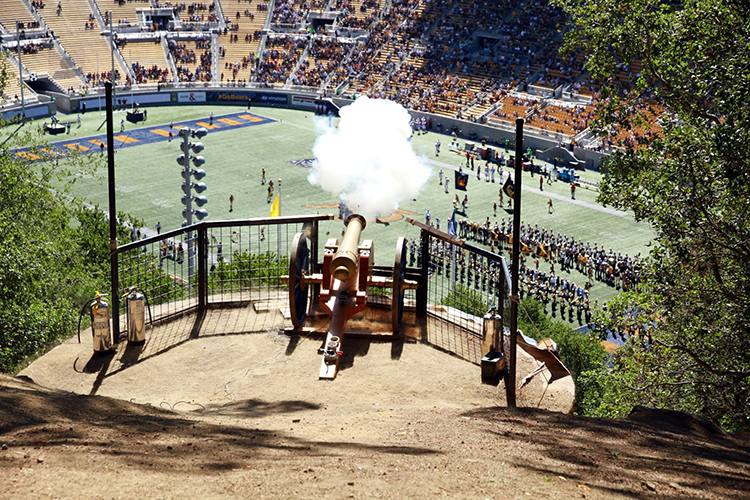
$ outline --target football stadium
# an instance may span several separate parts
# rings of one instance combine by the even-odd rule
[[[674,302],[715,288],[695,280],[705,272],[736,310],[741,280],[723,279],[727,255],[701,257],[711,244],[686,244],[685,232],[703,232],[714,208],[695,200],[708,178],[671,165],[687,151],[669,145],[694,108],[713,110],[714,89],[690,106],[646,55],[617,56],[609,66],[597,58],[603,46],[584,47],[607,23],[575,11],[572,0],[530,2],[447,0],[213,0],[205,3],[152,0],[6,0],[0,9],[2,154],[55,200],[76,214],[65,228],[98,250],[97,272],[61,276],[43,300],[61,309],[55,333],[25,346],[32,319],[25,319],[2,339],[10,354],[2,367],[47,390],[109,397],[191,418],[218,417],[212,424],[245,429],[248,424],[223,421],[224,416],[251,419],[256,403],[281,406],[255,423],[275,430],[292,413],[312,420],[308,440],[339,424],[311,415],[324,406],[351,418],[376,392],[396,410],[377,409],[415,416],[421,408],[522,407],[591,416],[621,416],[637,404],[694,411],[727,428],[743,428],[742,396],[724,397],[727,421],[718,405],[678,396],[693,367],[709,371],[721,393],[748,376],[739,367],[723,370],[700,349],[659,335],[706,308],[681,309]],[[604,499],[657,490],[648,486],[611,489],[592,479],[555,495],[585,492]],[[302,494],[283,481],[277,490],[257,490],[270,497],[330,496],[318,487]],[[664,178],[627,186],[638,171],[635,158]],[[708,130],[728,124],[725,113],[700,114]],[[390,496],[370,479],[354,496]],[[679,259],[685,284],[659,274]],[[741,240],[742,224],[733,220],[715,230]],[[42,237],[38,245],[60,260],[73,259]],[[471,486],[466,497],[499,495],[501,491]],[[104,489],[75,487],[67,492],[107,497]],[[239,496],[212,486],[196,490],[209,496]],[[355,445],[382,439],[374,432],[354,435]],[[675,497],[689,490],[652,477],[642,484],[669,483]],[[618,383],[640,396],[616,397]],[[657,190],[675,192],[657,207]],[[427,496],[410,487],[397,497]],[[639,377],[618,379],[616,373],[635,373],[641,359]],[[679,352],[683,360],[657,353],[662,348]],[[658,210],[682,210],[673,220]],[[585,41],[570,50],[572,34]],[[740,339],[720,349],[742,349]],[[442,490],[461,495],[455,482]],[[515,483],[511,498],[527,491]],[[683,7],[661,6],[669,15]],[[743,247],[719,242],[716,249]],[[143,492],[130,483],[122,491]],[[52,275],[34,274],[41,284]],[[643,90],[654,75],[655,89]]]
[[[410,111],[413,150],[431,165],[432,176],[418,196],[403,201],[393,213],[382,213],[368,233],[391,248],[399,234],[413,240],[420,232],[401,221],[407,216],[424,220],[424,213],[434,214],[430,223],[445,232],[454,207],[468,237],[503,255],[511,229],[508,196],[498,196],[509,173],[516,118],[524,118],[524,148],[538,173],[524,176],[524,244],[531,272],[529,293],[537,295],[536,282],[547,281],[551,268],[536,246],[570,246],[574,256],[557,256],[577,287],[584,288],[589,271],[577,259],[590,260],[597,274],[619,274],[586,291],[587,301],[603,304],[621,288],[620,278],[647,250],[652,231],[629,215],[595,204],[600,174],[608,149],[638,138],[638,131],[602,141],[589,131],[598,89],[583,70],[584,57],[562,59],[558,52],[564,19],[561,10],[544,3],[509,12],[509,4],[455,5],[449,13],[442,4],[430,2],[335,4],[172,4],[133,1],[96,3],[71,1],[55,5],[14,3],[2,25],[17,28],[20,43],[5,43],[9,80],[4,92],[4,118],[11,120],[21,112],[49,130],[49,143],[63,151],[103,152],[106,139],[102,125],[105,100],[103,83],[115,75],[114,91],[117,163],[117,208],[144,222],[140,235],[154,235],[157,222],[164,230],[181,226],[179,166],[174,162],[180,144],[172,140],[181,126],[209,127],[204,153],[211,219],[236,219],[267,216],[273,196],[261,180],[262,170],[271,184],[283,180],[282,214],[339,213],[340,197],[310,185],[307,179],[316,139],[338,121],[338,111],[360,96],[395,101]],[[107,185],[103,173],[79,183],[74,194],[103,209],[107,204]],[[477,18],[477,8],[488,13],[487,20],[472,27],[476,34],[455,50],[460,29]],[[466,191],[455,189],[453,176],[461,168],[470,176]],[[358,164],[357,152],[340,149],[339,155]],[[327,223],[326,232],[339,232],[341,224]],[[522,32],[526,25],[534,26],[533,38]],[[555,181],[539,185],[540,173]],[[436,142],[442,142],[442,155],[434,155]],[[396,185],[404,181],[396,176],[387,181]],[[452,185],[444,189],[444,176]],[[571,196],[572,184],[580,189]]]

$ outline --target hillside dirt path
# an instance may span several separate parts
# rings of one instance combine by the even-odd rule
[[[502,388],[480,384],[479,366],[424,342],[391,343],[346,338],[341,370],[335,381],[318,381],[320,339],[309,337],[290,338],[272,329],[258,334],[258,325],[224,312],[203,322],[213,325],[212,334],[196,333],[188,318],[174,322],[165,338],[152,337],[142,348],[121,346],[115,356],[92,356],[90,341],[80,344],[71,339],[23,370],[20,377],[0,377],[0,498],[250,498],[647,498],[750,498],[750,444],[745,436],[730,436],[701,421],[673,412],[638,411],[629,419],[591,419],[535,408],[506,409]],[[533,404],[534,394],[526,400],[522,389],[519,404]]]

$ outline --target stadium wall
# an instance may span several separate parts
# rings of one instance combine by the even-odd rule
[[[235,89],[223,87],[202,87],[194,88],[165,89],[138,91],[116,90],[115,100],[125,100],[125,106],[130,107],[134,99],[140,106],[185,105],[220,105],[262,107],[274,107],[313,111],[318,94],[293,90],[255,89]],[[515,126],[509,123],[507,128],[498,127],[411,110],[410,114],[416,118],[427,117],[432,132],[448,134],[455,128],[458,136],[464,140],[480,142],[484,138],[489,145],[505,144],[506,139],[512,143],[515,139]],[[562,145],[552,137],[542,135],[532,129],[524,129],[524,146],[530,148],[541,158],[546,160],[544,151],[549,151],[561,146],[567,147],[582,166],[591,169],[598,169],[606,155],[596,151]],[[105,96],[76,96],[54,93],[55,102],[58,109],[66,113],[79,113],[85,102],[87,111],[96,111],[105,109]],[[333,102],[340,108],[352,103],[351,99],[334,98]]]
[[[506,127],[498,127],[426,113],[415,111],[410,111],[411,116],[420,118],[424,117],[430,120],[431,130],[439,133],[450,134],[455,127],[457,135],[461,140],[480,143],[483,138],[490,145],[500,145],[505,144],[506,138],[512,145],[515,141],[515,125],[510,123]],[[524,149],[531,148],[535,155],[545,161],[549,161],[556,156],[555,151],[562,147],[568,150],[581,167],[595,170],[599,168],[607,155],[600,152],[574,147],[569,144],[563,144],[549,136],[540,134],[536,129],[525,128],[523,137]],[[336,104],[342,107],[350,102],[338,102],[343,100],[334,100]]]
[[[50,100],[51,101],[31,104],[27,104],[25,108],[25,114],[27,118],[40,118],[49,116],[55,113],[56,103]],[[14,106],[13,108],[6,111],[2,111],[2,120],[5,122],[11,122],[15,119],[20,119],[22,112],[21,106]]]

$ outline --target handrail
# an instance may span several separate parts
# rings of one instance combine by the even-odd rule
[[[144,239],[128,243],[117,247],[115,251],[116,254],[128,251],[142,246],[148,244],[171,238],[187,232],[198,231],[204,228],[214,228],[240,226],[275,225],[331,220],[335,218],[334,214],[316,214],[312,215],[281,216],[270,219],[266,217],[233,220],[213,221],[202,221],[187,227],[179,228]]]

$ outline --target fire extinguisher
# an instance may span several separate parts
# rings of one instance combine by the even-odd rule
[[[127,334],[129,344],[139,345],[145,343],[145,309],[148,308],[150,324],[152,320],[150,305],[145,292],[135,285],[130,287],[123,297],[126,301],[127,307]]]
[[[80,338],[81,320],[86,312],[90,314],[93,340],[93,346],[94,352],[105,352],[112,349],[112,337],[110,327],[110,311],[109,304],[101,298],[107,295],[97,292],[94,298],[87,301],[81,310],[79,318],[78,329],[78,340],[80,344]]]

